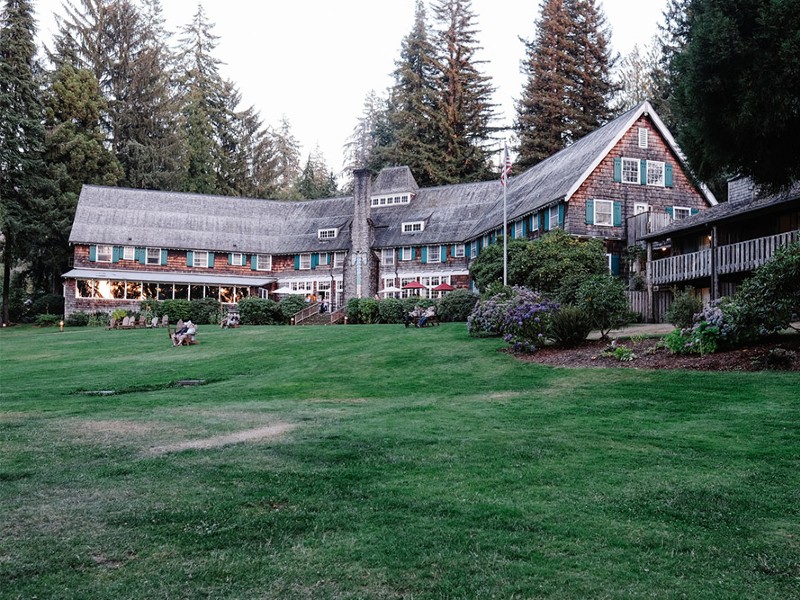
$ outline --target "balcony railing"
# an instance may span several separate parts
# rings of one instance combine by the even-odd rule
[[[647,211],[629,217],[627,225],[628,245],[632,246],[646,234],[657,232],[665,228],[673,222],[672,218],[667,212],[659,213],[651,211]]]
[[[791,232],[758,238],[715,248],[717,275],[750,271],[767,262],[775,253],[778,248],[791,243],[799,238],[798,231]],[[659,285],[704,278],[712,276],[712,261],[711,248],[700,251],[651,261],[648,266],[648,274],[652,285]]]

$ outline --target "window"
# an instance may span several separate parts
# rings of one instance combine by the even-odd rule
[[[161,248],[146,248],[146,265],[157,265],[161,264]]]
[[[401,249],[401,256],[400,260],[405,261],[409,261],[413,260],[413,254],[412,247],[404,247],[402,248]]]
[[[193,254],[193,263],[192,263],[194,267],[207,268],[208,264],[209,257],[207,251],[195,251]]]
[[[643,148],[644,149],[648,148],[648,130],[645,128],[638,128],[638,144],[639,148]]]
[[[371,200],[371,206],[375,207],[378,206],[386,206],[406,204],[410,202],[410,194],[403,194],[405,195],[393,196],[389,196],[373,197]]]
[[[394,264],[395,251],[394,248],[383,248],[382,251],[382,258],[381,262],[382,266],[393,266]]]
[[[262,271],[272,271],[272,255],[266,255],[260,254],[256,255],[256,259],[255,270]]]
[[[637,215],[643,213],[649,212],[650,208],[648,204],[644,203],[635,203],[634,206],[634,215]]]
[[[343,252],[336,252],[333,256],[333,266],[336,267],[341,267],[344,263],[345,253]]]
[[[513,238],[515,239],[519,239],[523,238],[523,225],[522,221],[516,221],[514,224],[513,234]]]
[[[322,240],[331,239],[335,239],[338,234],[338,228],[330,228],[326,229],[318,229],[318,239]]]
[[[299,265],[300,270],[311,270],[311,253],[306,253],[304,254],[300,254]]]
[[[647,185],[658,186],[664,187],[665,183],[665,163],[658,161],[651,161],[647,160]]]
[[[456,244],[455,247],[454,253],[454,257],[458,258],[462,258],[465,257],[465,245],[463,244]]]
[[[640,184],[640,161],[637,159],[623,158],[622,159],[622,182],[627,183]]]
[[[440,262],[440,246],[428,246],[427,257],[427,263],[433,263]]]
[[[680,220],[689,217],[691,214],[691,209],[686,207],[680,207],[676,206],[672,208],[673,216],[673,220]]]
[[[235,266],[244,266],[246,263],[246,259],[243,253],[231,253],[231,264]]]
[[[113,250],[112,246],[108,245],[98,245],[96,248],[96,262],[112,262],[112,256]]]
[[[125,260],[135,260],[135,247],[129,246],[125,246],[123,249],[123,254],[122,258]]]
[[[478,242],[474,240],[471,244],[471,248],[470,257],[475,259],[478,255]]]
[[[551,230],[556,228],[560,225],[559,216],[559,207],[560,206],[556,205],[549,208],[549,229]]]
[[[596,200],[594,202],[594,224],[602,226],[613,226],[613,202],[606,200]]]
[[[418,221],[416,222],[406,222],[402,223],[402,233],[411,233],[420,232],[424,230],[424,221]]]

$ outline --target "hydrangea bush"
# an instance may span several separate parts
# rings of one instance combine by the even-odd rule
[[[506,312],[501,328],[505,341],[512,345],[514,350],[520,352],[535,352],[537,348],[545,343],[550,318],[553,313],[559,309],[559,304],[543,298],[540,294],[531,291],[524,288],[519,288]]]

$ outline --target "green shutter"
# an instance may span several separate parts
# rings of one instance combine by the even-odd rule
[[[640,164],[640,181],[641,185],[647,185],[647,159],[641,159]]]
[[[545,223],[544,212],[539,212],[538,215],[538,228],[541,232],[545,230]]]
[[[421,249],[421,262],[424,264],[428,263],[427,262],[427,248],[428,247],[424,246]]]
[[[617,201],[613,202],[613,226],[622,226],[622,203]]]
[[[594,224],[594,199],[587,199],[586,204],[585,212],[586,218],[585,220],[586,224]]]
[[[167,265],[168,254],[168,250],[166,249],[161,249],[160,254],[160,263],[163,267]]]
[[[529,217],[525,217],[522,222],[522,231],[523,237],[527,237],[529,232]]]
[[[565,222],[564,216],[565,210],[565,205],[562,203],[558,205],[558,215],[559,225],[563,228],[564,228]]]
[[[97,261],[96,260],[97,251],[97,247],[94,245],[90,245],[89,248],[89,260],[93,262]]]
[[[447,259],[447,249],[446,245],[442,245],[440,248],[440,262],[444,263]]]
[[[257,263],[258,259],[257,255],[251,255],[251,270],[253,271],[257,270]]]
[[[549,230],[549,210],[545,210],[541,213],[543,218],[542,219],[543,225],[542,229],[545,231]]]
[[[143,264],[146,262],[146,249],[143,247],[136,247],[135,252],[135,259],[138,263]]]
[[[617,254],[611,254],[611,274],[617,276],[620,274],[620,256]]]
[[[665,164],[665,187],[673,187],[673,166],[670,164]]]
[[[299,270],[300,268],[300,256],[299,254],[294,256],[294,270]]]
[[[613,175],[613,182],[621,182],[622,178],[622,160],[619,156],[618,158],[614,158]]]
[[[233,255],[232,253],[228,253],[227,258],[227,263],[228,265],[232,265],[233,263]]]
[[[452,244],[451,249],[451,256],[455,257],[457,252],[456,251],[456,244]]]
[[[121,258],[122,254],[122,247],[114,246],[112,249],[112,263],[118,263]]]
[[[698,214],[700,212],[699,209],[695,208],[691,208],[690,213],[692,215]]]
[[[311,258],[310,265],[312,270],[316,268],[319,264],[319,253],[313,253],[311,254]]]
[[[186,258],[186,263],[187,267],[192,267],[193,265],[193,251],[187,251]]]
[[[673,207],[671,206],[667,206],[665,209],[666,213],[672,218],[674,218]]]

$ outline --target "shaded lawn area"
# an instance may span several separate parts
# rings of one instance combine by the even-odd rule
[[[501,340],[468,338],[463,323],[419,330],[397,326],[200,328],[201,345],[172,349],[164,330],[14,329],[0,332],[0,595],[4,598],[575,598],[788,598],[800,595],[800,377],[795,373],[720,373],[610,369],[560,369],[525,363],[499,351]],[[278,424],[283,432],[236,443],[218,442],[243,432],[270,431]],[[152,452],[184,442],[207,445],[180,451]],[[207,380],[201,387],[174,387],[182,378]],[[81,393],[113,389],[109,397]]]

